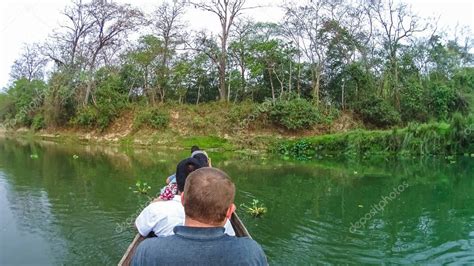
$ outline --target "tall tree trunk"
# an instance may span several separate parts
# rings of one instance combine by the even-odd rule
[[[343,80],[341,95],[341,100],[342,110],[345,110],[345,97],[344,99],[345,95],[345,82],[343,78],[342,82]]]
[[[246,91],[246,87],[245,72],[245,66],[241,65],[240,68],[241,66],[241,88],[244,93]]]
[[[226,79],[225,75],[226,70],[225,65],[226,61],[225,58],[221,58],[220,60],[219,71],[219,91],[220,101],[226,101],[226,95],[227,97],[225,80]]]
[[[290,60],[289,78],[288,87],[288,92],[291,93],[292,87],[292,61]]]
[[[84,107],[88,105],[90,97],[92,93],[92,85],[94,81],[93,75],[94,75],[95,64],[97,59],[98,54],[100,50],[103,47],[100,47],[94,52],[89,69],[89,73],[90,75],[86,88],[86,92],[83,104]]]
[[[271,73],[271,69],[269,67],[268,69],[269,78],[270,82],[272,95],[272,100],[274,103],[276,99],[275,95],[274,86]]]
[[[199,104],[200,96],[201,87],[199,84],[198,89],[198,93],[196,103],[197,106]]]
[[[227,99],[228,103],[230,101],[231,87],[231,71],[229,71],[229,77],[228,77],[229,79],[227,91]]]
[[[319,97],[320,88],[321,70],[319,65],[315,68],[313,68],[313,98],[316,104],[319,105],[320,100]]]
[[[279,98],[281,99],[282,96],[284,92],[284,82],[281,80],[280,79],[278,75],[275,70],[274,68],[273,71],[273,72],[278,81],[279,81],[280,85],[280,93]]]
[[[298,67],[297,82],[297,93],[299,97],[301,94],[301,87],[300,83],[301,77],[301,65],[302,64],[298,63]]]

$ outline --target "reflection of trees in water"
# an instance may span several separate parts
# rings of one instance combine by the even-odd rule
[[[237,201],[248,202],[253,198],[257,198],[266,204],[269,210],[265,217],[256,221],[243,215],[243,219],[251,232],[260,232],[253,236],[267,247],[274,262],[282,263],[289,262],[283,254],[304,254],[320,261],[327,261],[331,254],[330,250],[339,250],[338,254],[340,261],[364,261],[351,258],[356,253],[379,262],[386,259],[395,263],[403,262],[405,257],[420,251],[435,257],[448,250],[443,249],[446,241],[458,242],[469,234],[470,217],[474,216],[474,201],[467,201],[474,193],[474,184],[471,177],[474,165],[471,158],[459,158],[456,164],[451,165],[442,160],[432,159],[395,161],[329,162],[309,162],[301,163],[289,162],[277,163],[255,161],[249,164],[243,164],[239,162],[228,163],[225,168],[238,185]],[[410,186],[398,195],[396,199],[388,203],[384,211],[373,216],[368,222],[366,228],[358,235],[351,234],[348,229],[376,204],[405,181]],[[430,257],[426,256],[424,261],[429,261]]]
[[[237,205],[250,202],[254,198],[261,200],[268,208],[268,213],[261,219],[252,219],[243,214],[242,218],[254,237],[264,245],[275,262],[285,262],[283,254],[306,254],[310,257],[322,259],[330,257],[329,251],[341,254],[342,261],[349,261],[354,253],[377,259],[391,258],[391,262],[398,263],[410,253],[423,252],[435,252],[428,247],[441,247],[447,241],[460,241],[469,234],[470,217],[474,217],[474,202],[468,200],[474,193],[472,178],[474,164],[471,158],[459,158],[455,164],[449,164],[443,159],[428,158],[405,160],[386,159],[357,161],[331,160],[300,162],[262,159],[258,156],[240,159],[232,154],[210,151],[214,166],[219,167],[228,172],[237,185]],[[82,243],[91,241],[93,232],[103,232],[107,235],[116,235],[120,240],[107,239],[111,243],[124,243],[124,249],[129,239],[113,231],[115,223],[121,223],[135,211],[138,205],[137,198],[127,189],[139,178],[151,184],[154,189],[159,189],[164,183],[164,177],[173,172],[177,161],[189,155],[188,151],[141,149],[123,150],[119,147],[85,146],[49,143],[2,141],[0,145],[0,167],[16,176],[12,181],[16,187],[38,187],[47,192],[47,198],[55,200],[50,203],[51,212],[60,220],[62,233],[69,240],[80,235]],[[349,227],[369,211],[371,205],[376,204],[404,181],[410,184],[408,188],[386,206],[384,212],[376,215],[368,221],[366,229],[359,235],[350,234]],[[89,233],[78,231],[65,224],[71,221],[77,221],[93,231]],[[87,250],[71,240],[72,249],[79,254],[84,254]],[[29,158],[32,153],[38,154],[38,159]],[[78,155],[78,159],[73,158],[74,153]]]

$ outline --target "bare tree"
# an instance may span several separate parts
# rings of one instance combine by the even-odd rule
[[[380,30],[378,33],[380,44],[385,52],[390,65],[390,74],[391,72],[393,82],[392,87],[392,95],[395,105],[399,110],[400,107],[400,94],[398,70],[398,51],[404,40],[411,39],[416,33],[425,31],[428,27],[428,24],[415,14],[411,10],[409,6],[401,2],[395,4],[394,0],[383,1],[383,0],[373,1],[371,7],[376,15],[375,20],[381,25]]]
[[[80,0],[74,0],[71,6],[66,7],[62,14],[66,17],[66,21],[61,24],[59,29],[54,31],[49,42],[45,43],[43,47],[43,53],[53,60],[58,66],[64,66],[81,70],[84,66],[85,60],[85,43],[86,39],[91,32],[94,26],[94,22],[93,18],[88,10],[88,6]]]
[[[185,2],[174,1],[172,5],[167,2],[165,2],[156,9],[153,13],[152,23],[154,32],[160,37],[163,43],[162,47],[163,49],[163,53],[159,65],[159,72],[158,93],[160,96],[160,101],[163,102],[165,98],[166,88],[168,86],[169,72],[169,67],[172,56],[176,49],[177,45],[183,42],[183,31],[186,26],[182,19],[185,11]]]
[[[99,1],[88,4],[88,14],[92,17],[93,25],[89,34],[87,43],[88,57],[88,63],[89,81],[87,84],[83,104],[84,105],[88,105],[92,92],[93,80],[92,75],[99,64],[100,55],[105,56],[109,54],[105,50],[111,49],[113,50],[118,48],[122,43],[123,37],[132,30],[137,28],[143,21],[143,14],[138,10],[133,8],[129,5],[122,5],[114,3],[108,3],[105,1]],[[103,63],[110,59],[103,58]]]
[[[46,64],[48,60],[41,53],[38,44],[33,44],[31,45],[27,45],[23,48],[23,52],[19,59],[15,60],[14,64],[12,66],[10,75],[13,80],[17,80],[25,77],[28,81],[32,81],[34,79],[44,79],[44,69]]]
[[[219,93],[221,101],[228,101],[228,95],[230,95],[227,90],[226,83],[225,85],[226,78],[227,56],[227,52],[229,35],[234,24],[235,19],[242,14],[246,0],[215,0],[207,1],[203,0],[199,2],[192,2],[194,6],[202,10],[210,12],[216,15],[219,19],[221,30],[219,35],[220,43],[220,52],[217,59],[217,63],[219,76]]]
[[[234,28],[232,31],[233,38],[232,38],[230,53],[232,58],[236,64],[239,68],[240,76],[241,82],[240,80],[241,85],[240,89],[244,92],[246,91],[246,75],[248,56],[249,44],[249,38],[254,26],[254,22],[247,18],[248,19],[237,20]]]
[[[285,16],[282,25],[286,35],[299,47],[311,66],[311,73],[313,97],[316,103],[319,103],[321,77],[323,69],[323,63],[325,59],[325,45],[320,37],[324,19],[323,14],[324,12],[323,7],[326,2],[324,1],[316,0],[299,6],[291,3],[284,6]]]

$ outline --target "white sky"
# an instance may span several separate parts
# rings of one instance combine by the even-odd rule
[[[10,69],[14,61],[20,54],[25,43],[43,42],[62,19],[60,12],[71,2],[65,0],[0,0],[0,88],[4,88],[8,85]],[[424,17],[441,16],[439,23],[441,27],[454,29],[457,24],[470,26],[474,31],[474,0],[404,0],[412,5],[414,11]],[[268,21],[277,22],[281,17],[283,13],[277,6],[283,0],[247,0],[247,6],[260,5],[268,7],[248,10],[246,15],[253,17],[259,21]],[[187,13],[186,18],[193,29],[206,28],[212,30],[217,30],[217,19],[214,14],[193,10]],[[130,3],[149,13],[156,6],[165,0],[113,0],[117,2]]]

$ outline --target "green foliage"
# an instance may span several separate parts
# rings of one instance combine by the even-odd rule
[[[310,128],[314,125],[321,121],[320,113],[317,107],[313,106],[311,102],[305,99],[301,98],[295,98],[288,100],[284,100],[280,99],[275,102],[270,111],[270,120],[274,123],[287,129],[293,130],[302,129],[306,129]]]
[[[470,153],[474,147],[474,136],[470,128],[474,120],[472,117],[466,118],[461,115],[455,115],[451,121],[451,125],[444,123],[421,124],[411,123],[406,128],[381,131],[373,131],[359,130],[341,134],[326,135],[289,141],[283,141],[275,145],[274,151],[283,156],[289,158],[301,159],[314,158],[319,159],[328,156],[343,156],[361,158],[365,158],[376,155],[395,155],[403,157],[412,156],[443,155],[459,154]]]
[[[454,90],[443,84],[433,84],[430,89],[429,98],[429,102],[430,110],[432,110],[434,117],[445,120],[448,118],[450,112],[454,110],[456,106],[457,95]]]
[[[96,74],[96,78],[97,84],[95,96],[96,100],[96,105],[83,107],[77,110],[75,116],[72,120],[74,124],[81,126],[90,128],[93,127],[97,127],[102,131],[106,129],[110,124],[124,108],[127,102],[127,98],[121,82],[119,74],[114,69],[108,68],[101,68]]]
[[[426,105],[425,93],[424,89],[422,85],[415,81],[411,81],[401,92],[401,96],[400,111],[402,120],[406,122],[411,121],[427,121],[428,115]]]
[[[96,90],[97,106],[98,115],[97,120],[97,126],[104,131],[123,109],[126,105],[127,101],[126,91],[125,91],[119,74],[117,70],[112,68],[102,68],[96,73],[97,86]]]
[[[86,107],[78,110],[74,119],[73,120],[73,124],[80,125],[78,126],[87,127],[89,128],[93,127],[97,124],[98,114],[97,109],[93,107]]]
[[[140,110],[136,113],[133,124],[135,129],[141,128],[143,126],[147,126],[151,128],[158,129],[162,129],[167,127],[169,123],[170,119],[169,113],[162,110],[158,108],[147,108]]]
[[[133,190],[133,193],[144,195],[147,195],[149,191],[150,189],[151,191],[151,186],[148,185],[147,182],[143,182],[139,180],[135,183],[135,188],[129,187],[130,190]]]
[[[0,93],[0,121],[5,121],[10,118],[14,115],[14,99],[9,96],[8,94],[4,93]]]
[[[281,143],[278,147],[277,149],[279,154],[283,155],[285,157],[283,158],[288,158],[292,157],[296,159],[297,160],[307,160],[311,159],[314,154],[312,145],[309,141],[305,139],[300,139],[302,140],[299,140],[294,143],[288,144],[290,143]]]
[[[32,121],[32,125],[31,126],[33,130],[37,131],[42,129],[46,127],[44,116],[41,114],[36,114],[33,119]]]
[[[256,199],[253,199],[249,206],[245,204],[241,204],[241,207],[244,208],[247,213],[256,218],[256,217],[260,217],[266,213],[267,213],[267,209],[262,202],[261,204],[260,201]]]
[[[254,112],[255,108],[255,104],[249,101],[245,101],[236,105],[232,105],[226,117],[226,120],[230,123],[235,125],[241,122],[245,119],[249,118],[250,115]]]
[[[455,74],[452,79],[453,83],[453,87],[459,90],[467,92],[474,92],[474,67],[466,67],[458,70]]]
[[[42,106],[43,102],[46,92],[47,86],[43,81],[39,80],[35,80],[29,81],[27,79],[23,78],[14,82],[12,86],[8,89],[7,93],[13,100],[13,106],[11,107],[9,116],[12,117],[18,126],[30,126],[33,120],[34,113]]]
[[[401,120],[400,115],[390,104],[381,98],[374,95],[372,95],[361,101],[357,104],[356,110],[361,116],[364,122],[374,125],[378,127],[386,127],[393,126],[399,124]]]
[[[48,93],[43,106],[43,113],[45,117],[45,121],[48,126],[59,126],[64,124],[70,120],[74,116],[76,107],[75,105],[74,94],[75,86],[80,86],[81,84],[74,75],[67,71],[61,72],[59,71],[52,74],[48,84]]]
[[[354,20],[361,20],[350,11],[339,21],[318,13],[314,6],[296,5],[289,8],[284,24],[243,21],[230,36],[226,58],[222,57],[217,39],[203,33],[197,34],[195,39],[188,41],[196,48],[177,53],[174,34],[168,41],[152,34],[142,36],[123,53],[115,54],[111,47],[105,47],[94,61],[90,53],[75,53],[74,64],[69,57],[74,51],[63,50],[55,60],[58,66],[47,81],[19,79],[0,98],[0,119],[13,125],[40,128],[47,126],[61,126],[70,121],[79,126],[104,130],[133,102],[140,107],[134,119],[134,127],[165,128],[169,122],[169,116],[165,111],[146,107],[161,102],[167,107],[173,104],[197,104],[196,109],[186,107],[178,126],[185,126],[195,134],[202,134],[209,130],[220,134],[257,130],[271,124],[293,131],[309,129],[318,124],[330,124],[342,113],[356,111],[367,125],[382,128],[413,122],[425,122],[431,119],[447,121],[457,112],[467,115],[470,105],[474,104],[474,57],[470,46],[459,42],[464,37],[451,40],[436,34],[428,39],[406,36],[389,45],[383,36],[373,36],[377,39],[369,42],[365,33],[345,28]],[[298,27],[305,26],[309,29],[316,14],[325,22],[310,32],[314,41],[307,50],[297,40],[303,37]],[[209,105],[214,109],[200,110],[198,104],[213,102],[223,97],[226,102],[241,103],[234,105]],[[286,41],[282,33],[289,30],[295,33],[293,41]],[[303,159],[306,155],[305,148],[297,148],[292,152]],[[225,74],[218,71],[222,58],[226,64]],[[228,95],[219,95],[221,84],[228,88]],[[304,99],[313,99],[318,84],[318,102],[310,102]],[[354,7],[341,3],[341,10]],[[325,1],[321,8],[331,7]],[[93,67],[84,62],[97,62]],[[375,47],[376,42],[388,44]],[[293,92],[299,96],[285,97]],[[29,69],[17,69],[23,74]],[[382,26],[376,22],[373,27]],[[386,3],[381,3],[383,10]]]

